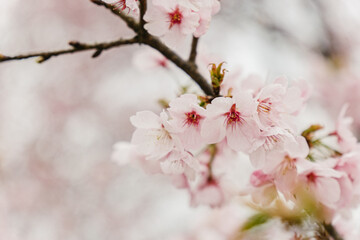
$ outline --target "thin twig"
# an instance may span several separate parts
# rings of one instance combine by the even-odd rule
[[[149,34],[145,31],[141,31],[141,28],[139,24],[135,22],[133,18],[125,15],[121,12],[119,12],[113,8],[111,4],[104,3],[100,0],[89,0],[98,5],[103,6],[110,10],[125,21],[129,27],[137,33],[139,38],[141,42],[150,46],[164,55],[168,59],[171,61],[191,77],[200,87],[204,92],[206,94],[210,96],[215,96],[215,95],[211,86],[203,76],[197,71],[197,67],[195,63],[189,62],[184,60],[180,57],[157,38]],[[143,14],[145,12],[143,8]]]
[[[105,50],[116,47],[138,43],[140,42],[137,37],[130,39],[120,39],[115,41],[90,44],[74,41],[68,42],[73,48],[63,50],[40,52],[25,54],[18,55],[14,56],[8,56],[0,55],[0,62],[10,61],[15,60],[19,60],[31,58],[38,57],[37,62],[40,63],[50,59],[52,57],[61,55],[70,54],[78,52],[92,50],[96,50],[92,56],[94,58],[99,56],[103,50]]]
[[[193,36],[192,42],[191,49],[190,53],[188,62],[189,61],[191,63],[195,63],[196,58],[197,54],[197,47],[199,39],[200,38],[194,37]]]
[[[140,28],[139,24],[135,21],[135,19],[127,15],[115,8],[114,7],[113,5],[106,3],[100,0],[90,0],[90,1],[99,6],[102,6],[110,10],[111,12],[119,17],[123,20],[124,20],[128,27],[138,33]]]
[[[140,25],[132,17],[128,16],[114,8],[111,4],[104,3],[100,0],[89,0],[98,6],[103,6],[122,19],[127,25],[130,28],[138,35],[132,39],[126,40],[121,39],[113,42],[93,44],[87,44],[76,42],[72,42],[68,43],[74,48],[69,49],[49,52],[44,52],[32,53],[25,55],[20,55],[11,57],[0,55],[0,62],[38,57],[39,57],[38,62],[40,63],[45,61],[54,56],[73,53],[92,49],[96,49],[93,57],[99,56],[103,50],[123,45],[138,43],[143,43],[157,50],[191,77],[208,96],[215,96],[215,95],[211,86],[203,76],[198,72],[196,64],[185,60],[180,57],[157,38],[151,35],[144,30],[142,32]],[[145,14],[146,8],[143,7],[142,14]]]

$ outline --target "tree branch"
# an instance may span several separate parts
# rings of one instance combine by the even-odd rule
[[[128,45],[132,44],[139,43],[138,37],[133,37],[135,38],[125,40],[121,39],[115,41],[109,42],[105,42],[92,44],[82,43],[75,41],[68,42],[73,48],[63,50],[43,52],[39,52],[19,55],[15,56],[8,56],[0,55],[0,62],[10,61],[15,60],[19,60],[31,58],[38,57],[37,62],[40,63],[50,59],[52,57],[61,55],[70,54],[78,52],[92,50],[96,50],[92,57],[94,58],[99,56],[103,50],[106,50],[111,48],[118,47],[124,45]]]
[[[114,8],[111,4],[108,4],[100,0],[89,0],[97,5],[102,6],[108,9],[123,20],[124,20],[128,27],[135,31],[138,35],[132,39],[126,40],[121,39],[113,42],[94,44],[87,44],[76,42],[72,42],[68,43],[74,48],[64,50],[49,52],[45,52],[33,53],[25,55],[21,55],[10,57],[0,55],[0,62],[24,59],[36,57],[40,57],[38,60],[39,63],[43,62],[54,56],[73,53],[87,50],[96,49],[96,51],[93,55],[93,57],[99,56],[103,50],[123,45],[138,43],[143,43],[157,50],[191,77],[200,87],[204,92],[206,94],[214,97],[215,95],[211,86],[203,76],[197,71],[197,67],[195,63],[197,39],[193,41],[192,53],[191,61],[187,61],[178,56],[174,51],[169,48],[157,38],[151,35],[136,22],[133,18],[128,16]],[[141,15],[143,16],[146,11],[146,0],[141,0],[142,6],[140,6]],[[140,24],[145,24],[145,22],[140,21]]]
[[[323,224],[324,227],[327,232],[333,239],[334,240],[343,240],[343,239],[332,224]]]
[[[144,16],[147,10],[147,0],[140,0],[140,27],[142,31],[144,28],[145,23]]]
[[[125,14],[117,9],[115,9],[113,5],[106,3],[100,0],[89,0],[93,3],[99,6],[102,6],[108,9],[114,14],[124,20],[128,27],[135,31],[137,33],[139,32],[140,28],[139,24],[131,17]]]
[[[200,87],[204,92],[206,94],[210,96],[215,96],[215,95],[211,86],[201,74],[197,71],[197,67],[195,63],[197,43],[198,43],[198,39],[194,40],[193,41],[191,53],[191,61],[185,61],[180,57],[173,51],[164,44],[157,38],[149,34],[145,30],[141,32],[141,26],[131,17],[125,15],[112,7],[112,5],[105,3],[100,0],[89,0],[96,4],[105,7],[124,20],[130,28],[134,30],[137,33],[141,43],[147,44],[164,55],[168,59],[171,61],[191,77]],[[145,14],[146,10],[146,0],[140,0],[140,15]]]
[[[197,54],[197,47],[199,39],[200,38],[194,37],[193,36],[192,42],[190,54],[188,62],[189,61],[191,63],[195,63],[196,58]]]

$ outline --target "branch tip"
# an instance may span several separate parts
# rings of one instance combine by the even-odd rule
[[[39,56],[36,60],[36,62],[40,64],[50,59],[51,57],[51,55],[43,55]]]
[[[70,41],[68,44],[74,48],[77,49],[84,49],[85,48],[83,43],[82,45],[80,42],[76,41]]]
[[[100,48],[96,50],[92,56],[92,58],[96,58],[96,57],[100,56],[103,50],[103,49]]]

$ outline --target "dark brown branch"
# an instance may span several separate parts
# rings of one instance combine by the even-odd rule
[[[332,240],[343,240],[343,239],[332,224],[325,224],[323,225],[328,234],[334,239]]]
[[[105,50],[116,47],[133,44],[139,42],[137,37],[125,40],[121,39],[115,41],[109,42],[105,42],[92,44],[82,43],[75,41],[68,42],[73,48],[63,50],[44,52],[39,52],[14,56],[6,56],[0,55],[0,62],[10,61],[15,60],[19,60],[31,58],[38,57],[37,62],[41,63],[51,58],[52,57],[61,55],[70,54],[83,51],[95,50],[95,53],[91,56],[94,58],[100,55],[103,50]]]
[[[196,64],[184,60],[180,57],[173,51],[164,44],[157,38],[149,34],[145,30],[141,32],[141,28],[139,24],[135,22],[133,18],[125,15],[117,10],[110,4],[105,3],[100,0],[89,0],[98,5],[103,6],[111,10],[115,14],[124,20],[130,28],[134,30],[138,35],[140,43],[143,43],[148,45],[155,49],[164,55],[168,59],[171,61],[191,77],[200,87],[204,92],[206,94],[210,96],[215,96],[215,95],[211,86],[201,74],[197,70]],[[145,15],[146,8],[141,10],[141,3],[140,5],[140,9]]]
[[[197,47],[199,39],[200,38],[194,37],[193,38],[191,48],[189,59],[188,61],[191,63],[195,63],[196,58],[197,54]]]
[[[90,0],[90,1],[99,6],[102,6],[108,9],[114,14],[121,18],[123,20],[124,20],[128,27],[138,33],[140,28],[139,24],[131,17],[127,15],[115,8],[114,7],[113,5],[106,3],[100,0]]]
[[[147,0],[140,0],[140,27],[142,31],[144,28],[145,23],[144,16],[147,10]]]
[[[126,40],[121,39],[113,42],[94,44],[87,44],[76,42],[72,42],[68,43],[74,48],[64,50],[49,52],[45,52],[33,53],[25,55],[21,55],[10,57],[0,55],[0,62],[38,57],[39,57],[38,62],[40,63],[45,61],[54,56],[73,53],[83,51],[94,49],[97,51],[91,56],[95,57],[99,56],[103,50],[123,45],[138,43],[143,43],[157,50],[191,77],[200,87],[204,92],[206,94],[214,97],[215,95],[211,86],[203,76],[197,71],[197,65],[193,62],[184,60],[180,57],[157,38],[149,34],[132,18],[117,10],[110,4],[105,3],[100,0],[89,0],[99,6],[103,6],[111,11],[116,15],[126,22],[127,26],[136,32],[137,36],[132,39]],[[141,14],[145,14],[146,8],[144,4],[141,11]],[[195,49],[193,54],[196,56],[196,46],[191,49]],[[142,0],[142,4],[147,1]],[[198,43],[192,43],[196,45]]]

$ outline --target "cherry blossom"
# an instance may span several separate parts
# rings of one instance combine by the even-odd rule
[[[338,143],[340,147],[343,152],[348,152],[354,149],[356,145],[357,141],[357,140],[351,131],[350,127],[353,121],[354,120],[350,117],[345,117],[345,114],[348,108],[348,105],[344,105],[340,112],[336,125],[336,131],[332,134],[336,135]]]
[[[169,103],[170,108],[168,110],[172,118],[171,122],[174,128],[179,132],[179,136],[183,144],[186,149],[196,149],[203,146],[204,142],[200,132],[202,124],[205,118],[205,109],[199,106],[200,102],[195,94],[184,94],[179,98],[175,99]]]
[[[171,152],[161,160],[160,164],[161,170],[162,168],[163,173],[171,175],[173,174],[175,175],[179,175],[184,174],[188,179],[193,180],[194,180],[196,176],[196,172],[198,172],[200,168],[200,166],[198,160],[192,156],[189,152],[175,150]]]
[[[149,8],[144,17],[144,18],[147,23],[145,27],[150,33],[156,36],[161,37],[164,41],[172,46],[176,46],[178,41],[189,35],[194,33],[199,25],[199,14],[192,11],[192,9],[179,3],[178,1],[174,0],[153,0],[153,7]]]
[[[168,115],[164,112],[160,113],[160,117],[153,113],[149,111],[138,112],[138,113],[130,118],[132,124],[137,128],[134,133],[131,142],[134,145],[138,146],[138,151],[145,155],[147,159],[159,159],[163,157],[169,153],[175,148],[179,147],[181,150],[181,143],[177,136],[174,134],[174,130],[168,121]]]
[[[212,16],[219,12],[220,10],[220,4],[219,0],[205,0],[201,1],[197,1],[200,3],[199,10],[199,17],[200,15],[199,25],[194,33],[194,37],[199,37],[205,34],[207,31],[211,21]]]
[[[228,98],[220,97],[213,100],[212,103],[207,106],[207,114],[201,130],[201,134],[207,143],[217,143],[226,138],[228,146],[234,150],[247,152],[252,150],[254,140],[259,134],[258,126],[252,117],[256,110],[256,106],[251,96],[244,92],[241,98]]]
[[[274,127],[261,132],[260,137],[256,139],[256,143],[254,145],[259,147],[250,154],[251,161],[255,168],[260,168],[268,173],[274,170],[283,160],[287,156],[291,156],[291,158],[306,158],[309,152],[309,148],[305,140],[302,136],[295,136],[286,130],[280,128]]]
[[[309,163],[311,162],[307,163],[305,168],[300,171],[300,177],[304,183],[308,186],[310,191],[314,194],[317,200],[321,203],[330,208],[335,208],[340,200],[342,194],[340,185],[339,180],[342,176],[342,173],[339,172],[330,168],[323,167],[316,164]]]

